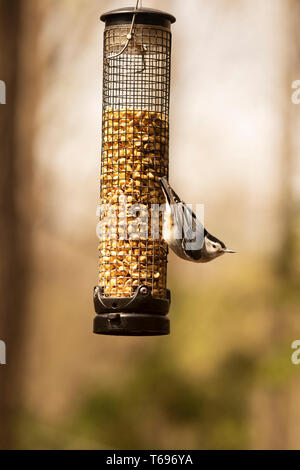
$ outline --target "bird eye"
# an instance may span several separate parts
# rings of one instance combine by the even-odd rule
[[[217,248],[215,244],[212,245],[215,250]]]

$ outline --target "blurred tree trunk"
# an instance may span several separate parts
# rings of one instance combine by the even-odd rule
[[[282,92],[279,105],[282,118],[282,127],[279,168],[280,173],[278,223],[280,230],[280,235],[277,255],[275,261],[277,280],[273,294],[270,335],[270,347],[274,350],[279,350],[290,341],[288,334],[288,319],[283,304],[286,297],[286,286],[295,281],[295,265],[297,258],[296,221],[296,206],[293,187],[293,179],[297,154],[296,138],[297,132],[299,107],[292,103],[292,82],[300,77],[300,37],[299,30],[300,0],[284,0],[282,3],[283,13],[282,17],[283,35],[281,55],[282,63]],[[287,410],[289,401],[288,393],[289,383],[282,383],[274,386],[270,396],[269,411],[271,423],[268,449],[288,449],[289,443],[290,417]]]
[[[0,105],[0,143],[1,147],[0,170],[0,228],[0,245],[1,249],[0,266],[0,338],[6,342],[7,350],[7,365],[0,368],[0,449],[8,449],[17,447],[17,424],[18,412],[21,407],[25,360],[24,356],[28,327],[29,300],[32,268],[31,233],[33,208],[31,191],[32,185],[32,165],[33,143],[35,127],[34,120],[38,77],[36,56],[37,44],[37,32],[39,23],[38,2],[34,0],[0,0],[0,79],[5,81],[7,89],[6,105]]]
[[[296,237],[296,206],[293,191],[293,179],[297,154],[296,141],[296,134],[299,123],[298,117],[299,113],[299,107],[292,103],[291,99],[293,91],[291,87],[293,81],[300,78],[300,35],[299,26],[300,0],[284,0],[285,15],[283,17],[284,29],[286,38],[282,49],[283,93],[281,97],[282,130],[280,170],[279,207],[279,224],[281,228],[279,248],[276,263],[278,277],[284,281],[291,281],[294,277],[295,260],[297,256]]]

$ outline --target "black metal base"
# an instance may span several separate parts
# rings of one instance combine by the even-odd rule
[[[151,289],[145,285],[141,285],[137,288],[133,297],[128,298],[109,298],[104,296],[103,288],[96,286],[94,290],[94,304],[97,315],[94,321],[94,333],[107,335],[130,336],[145,336],[166,335],[170,334],[170,322],[167,316],[170,306],[170,292],[167,290],[167,299],[161,299],[153,298],[151,294]]]
[[[114,313],[112,314],[105,314],[97,315],[94,321],[94,333],[97,334],[121,336],[147,336],[170,335],[170,321],[166,316],[154,314]]]

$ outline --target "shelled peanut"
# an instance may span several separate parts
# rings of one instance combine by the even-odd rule
[[[164,199],[160,186],[159,178],[168,174],[168,124],[164,116],[159,113],[142,110],[124,109],[114,110],[110,108],[104,112],[103,129],[104,140],[103,145],[101,180],[101,203],[104,207],[108,206],[109,210],[103,210],[101,214],[101,221],[106,221],[102,228],[100,249],[100,285],[104,290],[104,295],[111,297],[125,297],[132,296],[139,285],[148,285],[151,289],[154,297],[166,298],[167,247],[162,238],[162,220],[158,215],[158,238],[151,233],[152,223],[151,210],[152,204],[164,204]],[[141,221],[138,225],[133,215],[136,203],[142,205],[138,215]]]

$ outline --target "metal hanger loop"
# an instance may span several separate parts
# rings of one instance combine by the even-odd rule
[[[118,57],[124,53],[127,49],[129,45],[129,44],[132,39],[134,35],[134,29],[136,17],[138,11],[142,5],[142,0],[137,0],[136,6],[135,8],[133,17],[131,25],[130,30],[127,36],[127,41],[126,43],[119,53],[114,54],[107,58],[110,60]]]

